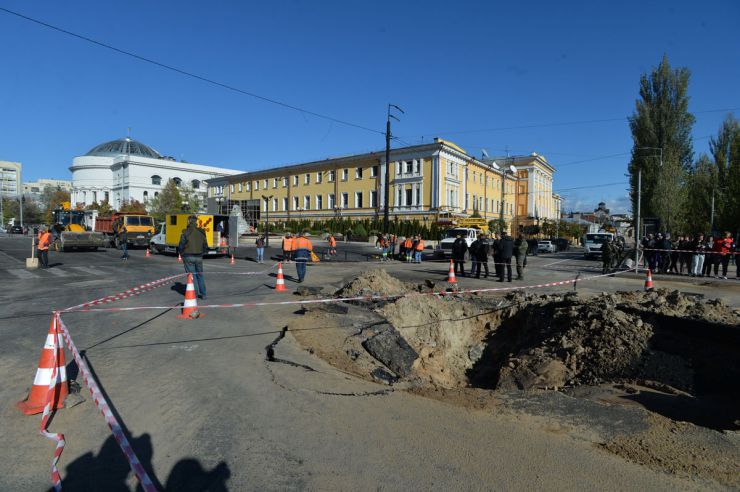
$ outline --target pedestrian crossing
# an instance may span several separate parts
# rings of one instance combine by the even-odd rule
[[[122,269],[113,267],[101,266],[67,266],[65,265],[44,269],[8,268],[0,269],[0,278],[9,279],[28,280],[41,279],[64,278],[71,279],[81,277],[115,277],[119,276],[123,273]]]

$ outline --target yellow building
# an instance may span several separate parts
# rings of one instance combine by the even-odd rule
[[[431,143],[392,149],[390,155],[389,212],[390,220],[416,220],[430,224],[444,217],[468,217],[476,213],[488,221],[501,218],[515,231],[522,225],[547,218],[553,220],[559,216],[559,198],[552,191],[554,168],[540,155],[481,160],[470,155],[452,142],[436,139]],[[208,180],[208,212],[229,213],[235,204],[240,207],[245,218],[254,225],[269,219],[271,223],[291,220],[368,219],[382,219],[384,211],[385,151],[378,151],[256,171]],[[508,170],[512,164],[516,166],[516,173]]]

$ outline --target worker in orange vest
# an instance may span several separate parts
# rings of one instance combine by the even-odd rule
[[[42,225],[38,235],[37,242],[37,248],[39,260],[42,268],[49,268],[48,259],[48,251],[52,241],[52,235],[48,230],[46,226]]]
[[[306,263],[311,260],[312,245],[309,239],[305,237],[305,235],[302,231],[295,240],[294,258],[296,263],[296,269],[299,283],[303,283],[306,273]]]
[[[415,263],[421,263],[422,252],[424,248],[424,243],[423,239],[419,236],[417,234],[415,244]]]
[[[288,232],[282,240],[283,260],[287,262],[290,262],[292,258],[292,253],[294,249],[294,245],[292,235]]]
[[[412,239],[409,235],[404,242],[404,247],[406,255],[406,261],[407,263],[412,261],[412,257],[414,253],[413,248],[413,244],[414,244]]]
[[[328,238],[329,246],[329,255],[336,255],[336,240],[333,234],[329,234]]]

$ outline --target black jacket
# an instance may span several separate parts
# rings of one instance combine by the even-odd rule
[[[467,241],[461,237],[456,239],[453,243],[452,248],[452,254],[453,258],[459,260],[463,260],[468,249]]]
[[[500,241],[498,245],[498,256],[502,259],[508,259],[512,258],[514,249],[514,241],[511,236],[505,235]]]
[[[179,246],[180,253],[184,256],[202,256],[207,251],[208,247],[206,236],[204,231],[198,228],[194,225],[189,225],[182,233]]]
[[[490,254],[490,242],[486,239],[477,239],[471,246],[471,251],[475,251],[473,255],[476,260],[481,261],[487,261],[487,259]]]

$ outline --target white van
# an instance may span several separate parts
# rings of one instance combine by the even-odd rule
[[[601,233],[588,233],[583,238],[584,254],[586,258],[600,258],[602,254],[601,247],[610,237],[613,242],[615,236],[613,233],[599,232]]]

